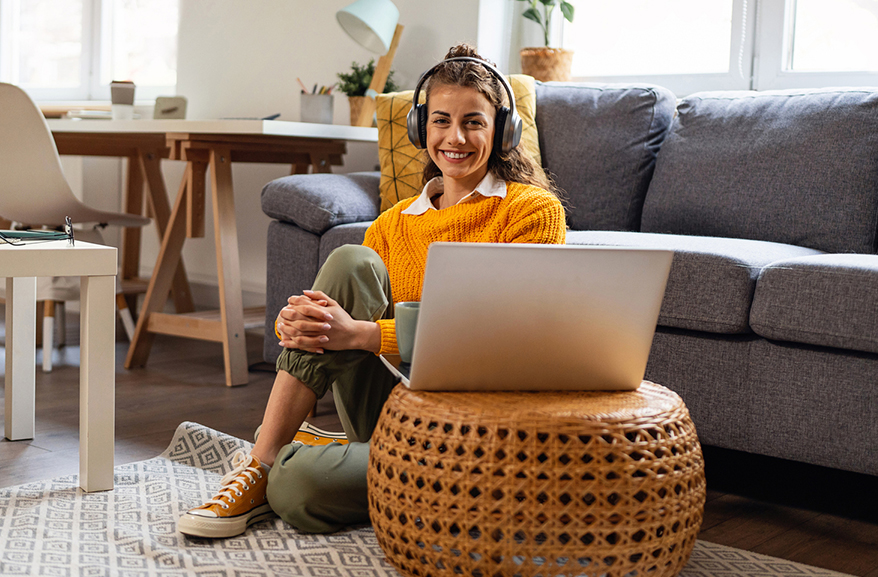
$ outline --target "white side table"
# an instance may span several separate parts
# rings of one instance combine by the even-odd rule
[[[20,246],[0,245],[0,277],[6,277],[7,298],[6,314],[5,437],[10,440],[33,439],[35,426],[35,371],[36,277],[51,276],[81,276],[81,336],[80,401],[80,486],[87,492],[113,489],[115,394],[115,278],[117,267],[116,248],[97,245],[78,241],[71,247],[66,240],[43,242],[33,242]]]

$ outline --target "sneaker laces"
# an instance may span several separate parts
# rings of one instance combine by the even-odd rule
[[[233,469],[220,479],[220,490],[212,499],[207,501],[205,505],[218,504],[224,509],[229,509],[227,502],[235,503],[235,497],[243,497],[243,491],[249,490],[257,478],[261,479],[264,473],[259,466],[256,458],[247,454],[241,449],[234,453],[232,460]]]

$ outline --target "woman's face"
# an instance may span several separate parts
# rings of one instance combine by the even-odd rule
[[[448,85],[435,86],[430,92],[427,123],[427,152],[446,179],[453,179],[474,189],[487,172],[487,165],[492,149],[495,128],[494,123],[496,111],[486,96],[474,88]]]

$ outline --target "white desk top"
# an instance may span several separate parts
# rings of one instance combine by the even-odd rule
[[[51,241],[30,241],[16,246],[0,243],[0,278],[7,277],[79,276],[115,276],[117,271],[116,248],[79,241],[75,241],[75,246],[69,246],[67,239]]]
[[[81,133],[169,133],[214,134],[268,135],[370,142],[378,142],[378,128],[271,120],[84,120],[50,119],[47,123],[52,132]]]

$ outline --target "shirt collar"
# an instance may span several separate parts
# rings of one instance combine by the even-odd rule
[[[427,182],[418,198],[407,208],[400,212],[403,214],[412,215],[421,215],[425,213],[429,210],[437,210],[433,205],[430,198],[442,190],[442,176],[434,178]],[[496,179],[489,171],[472,192],[460,200],[457,204],[468,202],[476,198],[476,194],[486,197],[494,197],[505,198],[507,193],[506,180]]]

